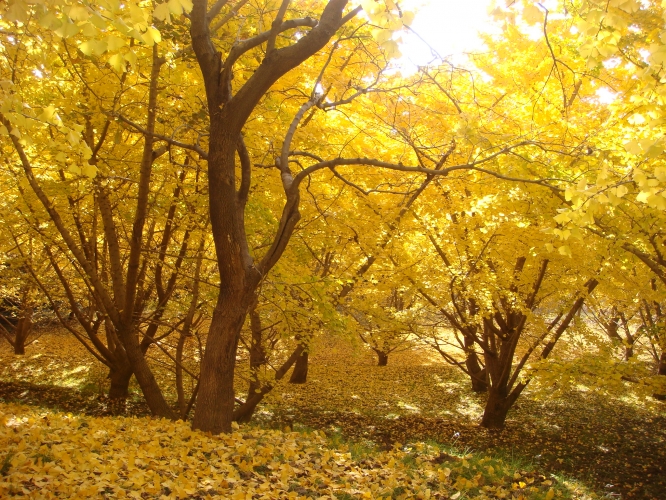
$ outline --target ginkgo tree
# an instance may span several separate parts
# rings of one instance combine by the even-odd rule
[[[257,10],[251,18],[259,27],[272,17],[271,28],[241,42],[228,36],[219,49],[229,53],[223,62],[210,38],[237,14],[222,0],[208,10],[206,3],[171,2],[154,7],[143,2],[86,4],[57,2],[29,7],[19,1],[9,5],[3,19],[8,28],[7,61],[20,59],[26,46],[44,62],[29,60],[34,72],[51,73],[54,63],[38,45],[60,43],[67,57],[61,66],[85,84],[83,95],[94,101],[101,98],[85,78],[106,65],[114,72],[107,75],[123,85],[128,78],[140,85],[148,84],[145,125],[138,123],[108,89],[106,106],[88,107],[91,118],[85,121],[86,113],[71,116],[52,105],[29,104],[14,71],[6,83],[2,112],[3,131],[8,135],[32,191],[57,230],[97,303],[119,334],[130,365],[154,414],[170,417],[171,413],[142,351],[133,325],[142,300],[143,273],[142,246],[151,229],[145,226],[154,161],[169,148],[153,146],[160,142],[197,155],[208,162],[208,186],[212,233],[215,241],[221,287],[207,340],[203,359],[194,426],[217,432],[229,429],[234,402],[233,381],[238,335],[259,284],[281,256],[299,218],[299,184],[312,173],[330,166],[323,161],[294,176],[288,166],[291,140],[306,111],[323,105],[314,78],[310,98],[305,100],[287,128],[276,163],[287,198],[275,237],[262,258],[254,259],[249,252],[243,220],[246,202],[250,194],[252,162],[240,132],[259,102],[279,77],[324,48],[336,32],[361,12],[360,6],[345,13],[346,1],[329,1],[317,22],[305,4],[288,10],[289,2],[283,2],[276,13]],[[95,185],[103,178],[96,160],[112,125],[144,135],[142,150],[133,150],[140,159],[137,196],[127,257],[122,260],[117,228],[102,184],[96,191],[109,260],[111,281],[108,288],[87,251],[89,240],[96,246],[99,236],[73,235],[41,183],[49,177],[37,176],[32,166],[45,142],[54,160],[68,167],[54,172],[64,181],[70,174]],[[184,130],[193,142],[185,143],[176,139],[177,124],[165,135],[157,133],[158,80],[162,67],[176,69],[181,57],[187,66],[195,55],[206,93],[208,130],[197,133],[195,125],[188,123]],[[384,28],[400,24],[398,8],[367,9]],[[336,91],[344,105],[365,92],[339,82]],[[56,135],[49,141],[35,140],[26,131],[39,129]],[[183,13],[190,21],[190,40],[179,46],[183,35]],[[170,32],[174,37],[168,47],[160,48],[155,43],[165,44],[162,32]],[[295,43],[284,47],[284,32],[292,31]],[[236,187],[236,152],[240,158],[240,184]],[[45,29],[45,37],[32,38],[32,30]],[[80,64],[79,53],[93,61],[93,65]],[[307,16],[285,20],[285,15],[298,12]],[[330,49],[329,63],[344,58],[332,59],[337,46]],[[382,41],[388,51],[396,42]],[[73,202],[75,227],[78,199]],[[161,23],[161,32],[153,25],[153,19]],[[386,163],[388,168],[403,168],[398,164]]]
[[[431,257],[418,263],[424,268],[420,275],[406,270],[419,294],[432,309],[423,319],[430,319],[422,335],[441,355],[444,360],[458,367],[468,375],[476,389],[489,391],[481,425],[493,428],[503,427],[507,413],[530,381],[530,376],[522,372],[536,359],[547,359],[580,311],[587,297],[598,285],[603,267],[603,254],[590,245],[575,247],[573,251],[586,254],[580,262],[547,247],[553,237],[543,232],[549,213],[531,199],[531,192],[521,196],[515,189],[509,190],[508,203],[504,205],[501,194],[488,194],[485,199],[475,201],[456,218],[430,220],[427,236],[431,243]],[[437,279],[424,270],[437,269]],[[401,267],[409,269],[408,262],[400,262]],[[466,237],[459,237],[460,232],[470,234]]]
[[[360,84],[350,87],[343,78],[326,82],[326,73],[320,64],[307,92],[301,92],[301,106],[288,121],[277,145],[267,152],[279,174],[284,200],[277,226],[261,254],[253,255],[249,248],[245,220],[245,209],[251,194],[253,165],[249,153],[252,139],[256,139],[249,121],[262,100],[280,78],[312,57],[319,59],[325,67],[347,68],[350,58],[347,37],[363,28],[354,21],[362,7],[349,7],[347,1],[332,0],[312,13],[306,3],[283,1],[276,4],[269,16],[261,16],[262,25],[271,27],[249,38],[237,41],[215,37],[216,17],[229,2],[220,1],[209,9],[205,1],[195,1],[189,17],[192,46],[200,68],[206,94],[210,123],[207,150],[204,155],[208,164],[209,204],[221,285],[207,340],[201,371],[201,381],[193,423],[196,428],[217,432],[229,430],[234,408],[233,380],[239,333],[262,281],[282,256],[300,218],[300,187],[305,181],[316,184],[318,172],[336,168],[356,166],[353,170],[382,169],[414,174],[442,176],[457,170],[471,169],[490,160],[482,154],[473,160],[444,168],[440,161],[416,166],[405,165],[414,158],[406,155],[403,162],[387,147],[387,161],[375,158],[377,150],[366,146],[356,148],[363,156],[347,157],[345,147],[317,155],[303,154],[297,149],[298,129],[309,111],[338,107],[361,99],[368,93],[367,86]],[[392,2],[366,2],[366,14],[382,28],[393,30],[402,23],[400,8]],[[361,59],[371,54],[352,44],[352,55],[359,54]],[[343,43],[328,45],[340,29],[344,36]],[[393,45],[386,40],[381,43],[389,54]],[[338,96],[332,103],[323,101],[326,95]],[[304,165],[302,170],[292,171],[291,165]],[[492,157],[503,154],[506,150],[492,152]],[[370,78],[360,74],[360,82]],[[295,159],[308,160],[297,164]]]
[[[630,382],[658,398],[663,398],[664,385],[659,376],[664,375],[663,360],[664,333],[663,304],[663,288],[648,268],[620,248],[616,248],[615,252],[619,254],[612,272],[588,304],[585,311],[590,323],[606,334],[606,340],[620,361],[607,363],[601,368],[594,366],[597,371],[605,370],[615,372],[615,376],[607,377],[608,381],[617,383],[617,373],[621,374],[622,380]],[[599,379],[605,378],[600,374]]]
[[[206,218],[197,222],[193,216],[201,191],[199,165],[186,155],[176,155],[154,141],[158,101],[158,79],[165,60],[159,56],[152,33],[157,31],[145,23],[151,16],[136,5],[126,5],[133,29],[122,20],[125,12],[115,3],[101,5],[97,10],[78,4],[36,5],[22,12],[23,3],[11,4],[2,20],[22,33],[4,33],[3,56],[8,63],[3,66],[4,86],[1,114],[2,125],[10,140],[4,142],[9,176],[13,177],[19,195],[14,207],[39,243],[60,284],[58,293],[30,267],[31,274],[65,328],[78,338],[98,360],[110,368],[110,397],[126,397],[130,378],[134,374],[156,414],[167,416],[173,415],[160,392],[149,389],[156,384],[145,355],[149,348],[160,348],[160,340],[174,331],[175,325],[156,333],[167,317],[177,322],[178,313],[168,307],[180,283],[180,274],[192,252],[189,246],[199,249]],[[145,119],[149,137],[137,147],[134,120]],[[69,322],[58,304],[65,300],[78,324]],[[55,54],[49,51],[54,45],[61,50]]]
[[[41,297],[37,285],[28,272],[28,268],[37,269],[41,275],[47,274],[47,266],[40,258],[39,246],[35,247],[33,238],[21,228],[20,219],[8,211],[3,210],[0,219],[4,229],[0,243],[2,263],[0,267],[0,296],[2,301],[0,307],[0,333],[10,344],[17,355],[25,355],[25,348],[34,342],[39,335],[33,329],[36,309],[40,306]],[[12,197],[8,189],[5,194],[8,200]]]
[[[310,337],[348,312],[365,332],[415,330],[419,308],[458,307],[447,320],[460,331],[474,325],[486,340],[469,331],[462,349],[475,368],[471,375],[491,390],[487,425],[500,426],[512,401],[508,392],[521,386],[519,369],[504,377],[526,336],[559,339],[598,280],[589,268],[578,277],[567,263],[578,248],[600,267],[596,244],[584,246],[580,221],[595,214],[583,208],[589,188],[600,201],[626,198],[623,179],[589,185],[587,181],[604,158],[596,153],[614,131],[591,97],[595,72],[575,51],[567,19],[551,22],[543,8],[528,3],[521,11],[526,22],[541,26],[545,38],[537,45],[517,27],[509,12],[503,38],[489,41],[495,49],[473,61],[478,68],[458,72],[445,63],[404,78],[390,62],[399,52],[400,31],[414,17],[391,0],[268,1],[261,5],[244,1],[171,0],[167,2],[47,0],[33,5],[14,0],[2,10],[2,146],[20,198],[21,212],[57,274],[61,289],[86,333],[80,336],[104,362],[121,358],[123,376],[134,374],[154,415],[176,417],[147,356],[148,348],[172,353],[160,343],[164,335],[181,332],[173,361],[181,417],[195,405],[193,427],[215,433],[230,431],[232,420],[247,420],[266,393],[295,365],[293,381],[304,381]],[[500,246],[478,219],[453,221],[467,212],[484,213],[502,231],[518,227]],[[247,395],[243,401],[233,392],[241,343],[248,352]],[[205,325],[200,368],[185,355],[187,339]],[[435,262],[457,278],[449,290],[428,273]],[[530,322],[544,304],[543,318],[563,312],[552,332]],[[454,266],[443,259],[456,245],[470,249]],[[446,216],[441,213],[441,200],[457,200]],[[196,383],[187,398],[183,374]],[[102,325],[112,340],[102,341],[97,334]],[[644,186],[658,188],[650,171]],[[427,249],[424,262],[416,263],[413,256]],[[556,278],[565,285],[553,297]],[[94,305],[88,314],[79,296]]]

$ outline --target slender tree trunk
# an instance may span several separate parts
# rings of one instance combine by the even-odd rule
[[[309,356],[307,351],[303,351],[296,361],[292,374],[290,378],[289,383],[296,384],[304,384],[307,382],[307,378],[309,365]]]
[[[20,317],[15,328],[14,343],[13,345],[14,349],[14,354],[19,355],[25,355],[25,344],[32,330],[32,319],[34,308],[29,306],[21,309]]]
[[[381,351],[375,351],[378,357],[378,366],[387,366],[388,362],[388,353],[385,353]]]
[[[666,376],[666,350],[661,353],[658,368],[658,375]],[[666,394],[656,394],[652,394],[654,398],[661,401],[666,401]]]
[[[176,352],[176,368],[175,366],[176,374],[176,386],[180,416],[182,420],[185,420],[185,414],[187,409],[188,403],[185,399],[185,394],[184,390],[182,362],[183,362],[183,352],[188,333],[186,329],[189,325],[186,319],[186,323],[179,337]]]
[[[175,415],[167,403],[142,351],[136,332],[132,327],[122,327],[119,331],[122,341],[129,363],[132,368],[150,410],[154,416],[175,420]]]
[[[475,345],[474,337],[469,334],[464,335],[463,331],[464,344],[466,351],[466,357],[465,362],[466,368],[470,376],[470,380],[472,385],[472,390],[477,393],[488,392],[487,377],[486,369],[482,367],[477,353],[474,349]]]
[[[263,400],[264,396],[270,392],[275,384],[271,382],[267,382],[260,386],[257,391],[248,394],[246,401],[238,408],[234,411],[233,420],[241,423],[250,421],[258,404]],[[275,373],[275,382],[280,381],[300,356],[304,347],[299,344],[289,357]]]
[[[256,407],[261,400],[256,398],[256,403],[254,399],[252,401],[244,405],[235,412],[234,420],[239,423],[249,423],[253,417]]]
[[[287,135],[280,160],[281,179],[287,199],[273,243],[259,263],[255,263],[250,252],[245,231],[244,211],[249,194],[252,165],[244,145],[238,150],[241,163],[241,183],[236,191],[236,152],[242,142],[241,131],[255,107],[278,79],[326,46],[340,26],[356,15],[357,9],[342,17],[348,0],[329,0],[323,10],[321,18],[309,32],[292,45],[279,49],[274,48],[275,38],[280,32],[283,19],[279,13],[267,42],[266,58],[233,96],[231,81],[234,71],[235,54],[233,48],[228,57],[221,56],[211,38],[208,1],[194,0],[190,18],[191,43],[204,79],[210,121],[208,154],[209,210],[221,287],[210,327],[201,369],[198,399],[193,421],[193,428],[214,433],[230,432],[234,408],[234,370],[240,332],[259,283],[279,260],[300,218],[298,187],[288,165],[288,146],[292,139]],[[299,119],[291,124],[292,136]]]
[[[250,350],[250,381],[248,389],[248,398],[261,390],[261,383],[259,379],[259,371],[266,362],[266,353],[263,347],[263,339],[261,322],[261,318],[257,310],[253,307],[250,312],[251,337]]]
[[[473,351],[468,353],[465,363],[467,369],[470,375],[470,379],[472,386],[472,390],[477,393],[483,393],[488,391],[488,386],[486,380],[486,372],[485,368],[482,368],[479,361],[477,353]]]
[[[188,338],[192,336],[191,332],[195,322],[195,315],[199,299],[199,283],[205,240],[202,235],[198,249],[195,271],[192,284],[192,293],[189,309],[181,330],[176,352],[176,385],[180,414],[180,418],[185,421],[198,391],[198,381],[188,401],[185,397],[183,374],[183,357],[185,345]],[[197,325],[199,320],[196,320]]]

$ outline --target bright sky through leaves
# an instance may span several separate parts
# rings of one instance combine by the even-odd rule
[[[454,60],[460,58],[463,53],[481,49],[482,43],[478,36],[478,32],[487,32],[493,29],[492,22],[488,13],[492,0],[467,0],[462,2],[453,0],[407,0],[401,3],[401,8],[407,10],[415,10],[417,14],[411,27],[417,34],[443,57],[453,56]],[[416,36],[411,34],[404,34],[401,48],[405,61],[418,65],[424,65],[433,60],[431,52],[427,45]]]

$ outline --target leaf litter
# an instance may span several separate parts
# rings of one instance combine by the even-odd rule
[[[372,366],[372,358],[335,348],[324,348],[313,354],[309,382],[304,385],[281,384],[257,414],[258,425],[244,426],[229,438],[215,438],[191,431],[189,425],[135,417],[146,414],[146,406],[135,396],[126,407],[110,411],[103,396],[84,383],[77,388],[57,378],[58,368],[51,366],[46,378],[52,385],[36,384],[46,371],[39,364],[48,357],[30,354],[12,369],[8,363],[18,360],[4,348],[0,351],[1,374],[0,389],[2,428],[0,467],[2,483],[1,494],[35,497],[68,497],[67,491],[77,491],[78,496],[169,498],[422,498],[538,498],[555,497],[664,498],[665,431],[663,406],[607,397],[586,390],[569,391],[566,398],[539,400],[528,395],[519,401],[502,433],[486,431],[477,426],[484,397],[471,393],[457,372],[415,352],[395,356],[388,368]],[[65,410],[61,413],[10,403],[15,401]],[[33,352],[51,350],[49,336]],[[97,418],[101,415],[121,412],[132,417]],[[65,452],[63,463],[52,452],[53,445]],[[327,452],[336,458],[325,466],[320,462]],[[91,442],[91,426],[104,439]],[[103,490],[93,488],[102,476],[107,477]],[[67,346],[77,364],[77,345]],[[281,452],[284,446],[293,447],[295,456]],[[303,432],[280,432],[285,425]],[[285,482],[280,474],[284,469],[292,476]],[[132,456],[139,472],[128,466]],[[59,350],[66,337],[57,336]],[[264,461],[262,450],[273,450]],[[97,470],[84,464],[99,464]],[[121,449],[123,441],[132,445]],[[226,482],[214,482],[224,476]]]

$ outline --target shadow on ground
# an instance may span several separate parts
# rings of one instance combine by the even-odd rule
[[[564,473],[607,493],[609,498],[666,499],[666,417],[638,411],[635,406],[587,393],[572,393],[566,402],[558,401],[536,402],[527,399],[519,403],[503,432],[491,432],[465,420],[414,415],[384,417],[356,412],[339,412],[292,407],[289,419],[304,426],[338,432],[351,439],[367,439],[387,448],[396,444],[419,440],[434,440],[461,449],[498,454],[530,463],[547,473]],[[125,407],[111,406],[106,398],[96,395],[86,395],[74,389],[25,383],[0,382],[0,400],[43,406],[68,412],[99,416],[119,414],[143,416],[149,413],[144,402],[129,400]]]
[[[666,499],[666,417],[637,411],[635,406],[587,393],[573,393],[566,402],[550,401],[541,403],[527,400],[518,403],[514,415],[502,432],[489,431],[467,421],[411,415],[388,418],[351,412],[315,412],[304,409],[296,409],[294,420],[312,428],[336,429],[351,438],[372,440],[386,447],[417,440],[433,440],[471,451],[497,453],[531,463],[544,472],[567,474],[605,492],[609,498]]]

